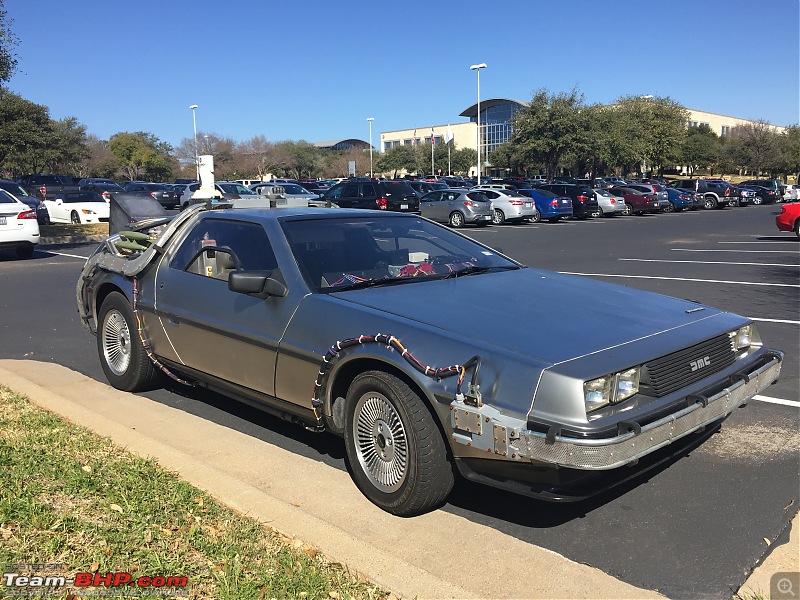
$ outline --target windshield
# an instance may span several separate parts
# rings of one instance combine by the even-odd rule
[[[309,192],[304,188],[299,185],[295,184],[290,184],[280,184],[284,189],[286,194],[308,194]]]
[[[282,226],[299,267],[311,290],[319,292],[330,292],[369,286],[416,282],[490,271],[521,268],[518,264],[500,256],[492,250],[445,228],[419,218],[365,217],[333,217],[283,221]]]
[[[19,204],[18,200],[12,195],[4,190],[0,188],[0,203],[7,204]]]
[[[225,193],[229,193],[241,195],[253,195],[253,191],[240,184],[226,183],[219,183],[218,185]]]

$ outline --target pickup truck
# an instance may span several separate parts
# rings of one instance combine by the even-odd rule
[[[738,193],[735,187],[729,183],[722,180],[710,179],[683,179],[673,181],[670,186],[694,191],[704,199],[703,205],[705,209],[723,208],[733,204],[738,197]]]
[[[73,181],[71,177],[63,175],[44,174],[26,175],[16,181],[31,195],[41,201],[46,200],[54,200],[57,194],[69,192],[76,192],[80,190],[79,185]]]

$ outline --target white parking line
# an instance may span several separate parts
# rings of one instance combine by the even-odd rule
[[[775,404],[789,406],[793,407],[800,408],[800,401],[787,400],[769,397],[760,395],[757,395],[752,398],[758,401]]]
[[[634,278],[662,280],[681,281],[715,283],[744,285],[778,287],[785,287],[800,288],[800,284],[787,284],[773,283],[751,282],[700,279],[653,276],[592,273],[559,272],[559,273],[566,274],[584,276],[610,277],[621,278]]]
[[[679,263],[702,264],[740,265],[761,266],[792,267],[800,267],[800,264],[765,263],[735,262],[713,261],[672,260],[652,259],[626,258],[620,258],[617,260],[624,261],[646,262],[669,263]]]
[[[722,244],[776,244],[780,243],[789,244],[793,244],[797,245],[797,240],[791,241],[792,240],[782,241],[772,240],[774,241],[738,241],[740,242],[732,241],[721,241],[717,243]]]
[[[76,258],[86,261],[89,258],[85,256],[76,255],[65,253],[57,252],[49,250],[41,250],[44,252],[55,255]]]
[[[729,250],[725,249],[698,249],[676,248],[670,248],[671,251],[702,252],[726,252],[749,253],[757,253],[761,254],[766,253],[783,253],[798,254],[799,252],[784,250],[743,250],[733,249]]]

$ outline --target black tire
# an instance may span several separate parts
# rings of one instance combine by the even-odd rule
[[[666,213],[670,213],[675,212],[675,208],[671,201],[669,204],[664,207],[663,212]]]
[[[633,209],[631,204],[625,203],[625,209],[622,214],[626,216],[629,216],[633,214]]]
[[[591,217],[596,218],[602,217],[603,215],[602,209],[598,208],[597,210],[591,212],[590,215]]]
[[[530,218],[530,222],[537,223],[541,222],[541,214],[537,207],[534,211],[534,215]]]
[[[457,229],[463,227],[465,220],[464,215],[458,211],[455,211],[449,215],[449,225],[453,228]]]
[[[71,223],[76,224],[80,224],[81,222],[80,217],[77,211],[73,210],[71,213],[70,217]]]
[[[797,237],[800,238],[800,219],[799,219],[795,222],[794,227],[794,231]]]
[[[704,203],[703,208],[707,210],[713,209],[717,207],[718,203],[716,199],[712,196],[704,196]]]
[[[756,205],[761,205],[763,201],[763,199],[761,196],[757,195],[753,198],[753,204]]]
[[[501,225],[505,223],[506,218],[502,210],[498,209],[494,209],[494,212],[492,221],[494,225]]]
[[[408,385],[397,377],[381,371],[368,371],[357,376],[349,387],[345,412],[345,444],[352,477],[363,494],[372,502],[387,512],[400,516],[413,516],[432,510],[445,501],[454,484],[454,470],[448,459],[447,448],[436,422],[428,407]]]
[[[153,389],[160,386],[160,373],[149,358],[139,338],[136,321],[127,298],[118,292],[112,292],[104,300],[98,315],[97,340],[98,353],[104,373],[113,387],[125,391],[135,392]]]
[[[33,255],[36,247],[32,244],[16,248],[15,252],[17,257],[20,259],[30,259]]]

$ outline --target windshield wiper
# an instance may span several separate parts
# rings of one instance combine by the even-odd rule
[[[473,265],[460,269],[456,270],[443,276],[442,279],[455,278],[462,276],[484,273],[495,269],[506,270],[515,270],[519,268],[515,266],[479,266]]]
[[[348,285],[340,286],[334,288],[330,288],[331,292],[347,291],[372,287],[392,285],[395,284],[422,280],[425,278],[405,277],[398,277],[386,276],[380,278],[354,282]]]

